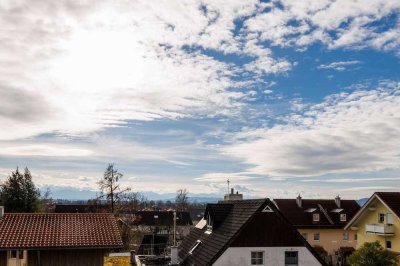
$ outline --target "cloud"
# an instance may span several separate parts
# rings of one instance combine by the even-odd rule
[[[383,182],[400,181],[400,177],[378,177],[374,178],[344,178],[324,179],[319,179],[321,178],[315,179],[306,179],[300,180],[303,182],[315,182],[334,183],[355,183],[374,182],[372,183],[379,182]]]
[[[318,66],[318,69],[332,69],[338,71],[342,71],[346,70],[348,66],[351,66],[360,64],[361,62],[357,60],[353,60],[349,61],[340,61],[334,62],[327,64],[322,64]]]
[[[203,53],[200,49],[212,49],[221,54],[228,53],[242,54],[258,45],[256,40],[250,43],[247,39],[236,38],[234,33],[236,26],[235,21],[259,11],[265,5],[254,1],[231,1],[227,4],[221,1],[194,1],[175,3],[168,1],[155,2],[139,1],[134,4],[129,3],[99,2],[71,3],[67,1],[45,1],[33,4],[27,1],[0,3],[0,22],[4,30],[0,34],[0,76],[0,95],[8,102],[0,108],[1,139],[19,139],[50,132],[58,132],[75,135],[98,131],[106,127],[123,126],[130,120],[179,119],[185,117],[228,115],[236,114],[245,103],[248,96],[244,85],[234,79],[245,72],[249,75],[272,74],[290,71],[290,63],[283,59],[273,59],[271,51],[260,46],[251,55],[256,64],[249,63],[246,67],[218,60]],[[12,105],[16,98],[21,99],[20,105]]]
[[[371,90],[362,90],[351,93],[342,93],[329,96],[321,103],[307,107],[304,111],[284,118],[285,123],[280,123],[268,128],[259,128],[254,131],[249,129],[238,133],[232,144],[221,148],[224,154],[240,159],[245,163],[252,165],[247,171],[255,174],[274,177],[297,176],[317,176],[330,173],[343,173],[376,171],[387,169],[398,169],[400,164],[399,152],[397,148],[400,144],[400,84],[396,82],[385,82],[375,89]]]
[[[222,183],[226,183],[228,179],[232,182],[236,182],[246,180],[257,178],[248,174],[250,173],[242,172],[234,172],[232,173],[207,173],[200,177],[195,178],[196,181],[207,182]]]
[[[400,9],[400,3],[395,0],[378,0],[366,2],[353,0],[338,0],[334,1],[324,0],[316,0],[298,1],[283,0],[272,2],[270,11],[257,14],[244,22],[248,31],[259,34],[260,38],[265,41],[268,41],[277,46],[296,46],[300,48],[306,48],[310,45],[317,42],[321,43],[331,49],[342,47],[356,49],[367,47],[371,47],[380,50],[386,50],[398,52],[400,47],[399,38],[399,20],[398,13]],[[386,28],[376,26],[376,23],[388,18],[394,14],[395,23],[391,27],[388,23]]]

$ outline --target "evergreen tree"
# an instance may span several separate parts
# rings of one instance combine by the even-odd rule
[[[1,201],[5,208],[5,212],[34,212],[38,211],[40,192],[35,186],[32,180],[32,177],[27,167],[23,175],[18,169],[18,167],[14,173],[13,171],[4,184],[1,185],[0,190],[0,195]]]
[[[383,248],[378,241],[374,242],[366,242],[351,255],[347,258],[350,265],[355,266],[393,266],[397,265],[397,259],[394,254]]]

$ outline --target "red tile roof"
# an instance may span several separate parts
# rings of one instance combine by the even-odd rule
[[[55,213],[6,213],[0,221],[0,249],[35,249],[58,248],[115,248],[123,246],[118,226],[114,217],[109,214],[77,214]]]

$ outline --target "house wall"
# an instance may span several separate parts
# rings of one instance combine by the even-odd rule
[[[298,231],[302,234],[307,233],[307,240],[310,245],[315,246],[322,246],[328,253],[328,254],[332,255],[341,247],[351,247],[356,248],[357,242],[355,239],[356,232],[351,230],[335,229],[299,229]],[[318,241],[314,240],[314,233],[320,233],[320,240]],[[346,231],[349,235],[348,240],[343,240],[343,235]]]
[[[396,252],[400,252],[400,222],[394,213],[393,218],[394,236],[383,236],[377,235],[370,233],[366,233],[366,224],[378,224],[378,214],[381,213],[387,214],[388,213],[392,213],[386,207],[383,203],[378,200],[374,200],[368,207],[374,206],[376,210],[372,211],[366,209],[365,211],[358,220],[356,224],[352,225],[358,227],[357,233],[358,235],[357,247],[362,246],[366,242],[370,242],[379,241],[383,247],[386,247],[386,240],[391,240],[392,244],[392,248],[391,250]],[[384,225],[387,223],[386,216]]]
[[[104,260],[105,251],[97,249],[81,249],[79,250],[40,250],[40,256],[41,266],[78,266],[103,266]],[[38,261],[38,251],[33,250],[28,252],[28,266],[39,266]]]
[[[320,262],[314,257],[306,247],[230,247],[221,255],[213,265],[216,266],[224,266],[228,265],[233,266],[244,266],[251,265],[251,251],[264,251],[264,265],[285,266],[285,251],[299,251],[299,266],[321,266]]]

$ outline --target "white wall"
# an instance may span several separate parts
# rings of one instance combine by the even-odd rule
[[[319,266],[321,265],[318,261],[309,250],[305,247],[230,247],[223,253],[213,265],[216,266],[242,266],[251,265],[251,251],[264,251],[264,266],[285,266],[285,251],[298,251],[299,261],[299,266]]]

